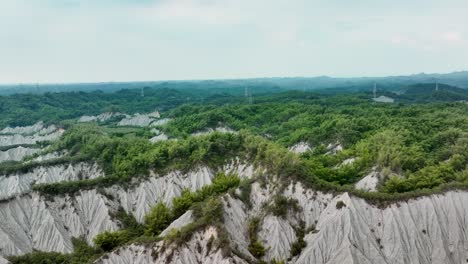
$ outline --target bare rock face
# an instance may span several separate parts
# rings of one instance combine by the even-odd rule
[[[40,151],[40,149],[32,148],[28,148],[20,146],[18,147],[9,149],[5,151],[0,151],[0,162],[9,161],[20,161],[24,158],[28,156],[30,156]]]
[[[38,134],[45,135],[43,134],[48,134],[54,131],[56,128],[55,126],[45,127],[44,123],[41,121],[31,126],[17,127],[8,127],[1,130],[0,129],[0,134],[18,134],[25,135]]]
[[[36,144],[37,142],[46,141],[51,141],[59,138],[63,134],[64,130],[57,127],[53,125],[46,127],[40,122],[32,126],[22,127],[14,127],[16,128],[7,127],[0,131],[0,146],[28,145]]]
[[[36,171],[26,175],[9,175],[0,179],[0,193],[6,200],[0,201],[0,255],[19,255],[31,252],[34,249],[45,251],[72,252],[71,238],[84,236],[90,245],[96,235],[107,230],[117,230],[119,226],[118,220],[112,219],[111,214],[121,208],[134,215],[138,221],[143,222],[145,216],[153,205],[160,201],[168,204],[186,188],[195,191],[212,182],[215,172],[207,167],[201,167],[185,174],[176,171],[161,177],[155,175],[132,188],[125,190],[118,186],[114,186],[98,192],[97,190],[82,191],[72,196],[67,195],[48,198],[34,192],[21,195],[12,192],[27,193],[32,182],[55,182],[63,180],[73,180],[81,177],[96,177],[102,173],[96,164],[89,167],[88,163],[80,163],[76,165],[61,165],[49,167],[39,167]],[[244,177],[251,176],[252,171],[249,166],[238,161],[231,163],[230,169],[236,171],[244,171]],[[191,220],[191,214],[187,213],[170,225],[177,228],[188,224]],[[225,260],[215,251],[213,256],[199,257],[213,263]],[[188,253],[181,253],[181,259],[188,258]],[[237,164],[240,169],[231,164]]]
[[[90,179],[103,176],[103,172],[96,164],[82,163],[76,163],[78,164],[58,165],[45,167],[43,166],[37,167],[26,173],[18,173],[6,175],[0,175],[0,200],[7,199],[29,192],[33,184],[52,183],[67,181],[72,181],[84,179]]]
[[[263,220],[258,236],[261,240],[267,249],[267,253],[264,259],[270,261],[274,259],[282,259],[286,256],[289,256],[291,249],[291,245],[297,240],[296,233],[290,222],[282,218],[270,215],[267,215]]]
[[[290,147],[289,146],[289,151],[300,154],[307,152],[312,150],[312,147],[306,142],[300,142],[296,144]]]
[[[243,194],[240,189],[222,196],[224,222],[223,229],[227,234],[232,251],[225,252],[211,243],[220,236],[220,227],[211,227],[195,232],[190,240],[178,245],[173,244],[165,245],[163,241],[142,245],[138,244],[126,245],[100,258],[97,263],[246,263],[255,259],[248,250],[250,242],[249,224],[252,218],[260,218],[257,235],[258,241],[262,243],[266,251],[263,261],[284,260],[295,264],[316,263],[323,264],[346,263],[352,264],[395,263],[399,264],[426,263],[465,263],[468,258],[467,242],[468,232],[468,191],[454,191],[403,201],[380,207],[347,193],[335,194],[319,192],[306,187],[300,183],[284,183],[269,177],[266,182],[255,182],[251,185],[250,192]],[[100,191],[94,190],[82,191],[72,196],[67,195],[48,198],[34,192],[0,202],[0,255],[20,255],[34,250],[68,252],[72,250],[71,237],[84,236],[89,243],[99,232],[119,229],[119,222],[110,216],[121,207],[141,222],[151,207],[161,200],[170,205],[172,198],[178,196],[184,188],[194,191],[212,182],[216,172],[206,167],[200,167],[186,173],[175,171],[162,176],[154,175],[126,190],[117,185]],[[287,216],[276,216],[268,209],[275,201],[275,195],[281,195],[297,202],[297,209],[288,208]],[[231,171],[239,174],[247,179],[260,171],[235,159],[220,169],[226,173]],[[297,231],[300,221],[304,223],[306,245],[297,256],[291,256],[292,245],[299,239]],[[188,211],[168,227],[163,233],[167,234],[172,228],[180,228],[193,221],[192,211]]]
[[[327,151],[326,155],[335,155],[343,150],[343,146],[338,142],[333,144],[331,143],[326,146],[328,147],[326,147],[328,151]]]
[[[168,136],[163,133],[160,134],[151,138],[150,139],[151,142],[156,143],[154,142],[164,141],[168,140]]]
[[[375,192],[377,190],[377,186],[381,179],[381,176],[379,172],[374,168],[371,172],[355,184],[355,188],[358,189],[367,191],[371,192]]]
[[[214,128],[209,128],[202,131],[197,131],[199,132],[192,133],[192,136],[197,136],[206,135],[214,132],[227,133],[236,133],[235,131],[228,127],[218,127]]]
[[[138,113],[132,116],[127,115],[126,117],[121,120],[118,124],[120,126],[137,126],[144,127],[152,125],[153,122],[156,122],[155,125],[159,125],[157,124],[159,117],[160,119],[160,115],[158,111],[147,114],[138,114]],[[160,124],[164,124],[165,120],[161,119],[162,120],[159,120]]]
[[[166,229],[161,232],[160,236],[163,237],[167,235],[171,230],[175,229],[179,229],[193,222],[193,214],[192,210],[189,210],[181,216],[170,224]]]
[[[71,242],[72,237],[77,237],[84,236],[89,243],[92,243],[92,239],[98,234],[107,230],[116,230],[118,227],[117,223],[113,221],[109,215],[110,211],[115,210],[116,206],[104,196],[98,193],[94,190],[80,192],[76,197],[57,197],[50,201],[36,193],[33,193],[7,201],[0,202],[0,248],[0,253],[5,256],[8,255],[19,255],[31,252],[34,249],[45,251],[70,252],[74,249]]]
[[[135,187],[126,190],[119,186],[114,186],[105,190],[117,199],[125,211],[133,215],[139,223],[143,223],[145,215],[148,213],[152,206],[161,201],[170,206],[174,197],[180,196],[183,190],[187,189],[191,191],[195,191],[206,185],[211,184],[216,172],[207,167],[199,167],[186,173],[175,171],[163,176],[154,175],[147,180],[140,183]],[[239,163],[231,163],[225,167],[225,173],[230,171],[239,172],[239,177],[251,177],[254,171],[252,166]]]
[[[53,153],[49,153],[42,155],[41,155],[31,160],[33,162],[40,162],[55,159],[59,158],[65,155],[67,153],[65,152],[51,152]]]
[[[7,260],[0,256],[0,264],[8,264],[9,262]]]
[[[234,255],[224,256],[222,250],[212,246],[212,241],[218,238],[218,230],[214,227],[209,227],[204,230],[197,232],[192,236],[191,240],[186,242],[182,246],[169,245],[165,247],[163,241],[154,244],[153,246],[147,247],[140,245],[130,245],[116,250],[111,253],[106,255],[94,263],[103,264],[131,264],[135,263],[148,264],[163,264],[170,263],[197,264],[201,263],[208,264],[245,264],[249,263]]]
[[[121,113],[115,112],[117,113],[111,112],[106,112],[95,116],[83,116],[79,118],[78,122],[104,122],[112,118],[117,117],[124,117],[125,115]]]

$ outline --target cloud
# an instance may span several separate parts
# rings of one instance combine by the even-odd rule
[[[199,24],[219,25],[234,24],[240,23],[242,19],[242,15],[234,10],[225,7],[226,3],[223,1],[216,2],[185,0],[162,0],[164,1],[157,2],[148,7],[142,7],[138,10],[145,18],[150,20],[154,19],[166,22],[184,23],[190,26],[192,23]]]
[[[459,43],[463,41],[463,40],[462,36],[460,32],[453,31],[449,31],[441,34],[441,38],[447,42],[452,43]]]

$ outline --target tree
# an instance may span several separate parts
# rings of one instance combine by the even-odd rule
[[[157,236],[158,235],[171,223],[172,215],[170,209],[162,202],[160,202],[154,206],[151,210],[149,214],[147,214],[145,218],[147,226],[145,232],[145,234],[153,236]]]

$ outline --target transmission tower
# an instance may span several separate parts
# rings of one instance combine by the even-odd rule
[[[144,97],[144,87],[142,87],[141,90],[141,97]]]
[[[375,81],[373,91],[373,97],[376,98],[377,96],[377,85]]]

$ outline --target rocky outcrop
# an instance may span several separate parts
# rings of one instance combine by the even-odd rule
[[[115,197],[119,202],[125,211],[133,215],[141,224],[144,220],[144,217],[153,205],[161,201],[169,205],[172,203],[172,199],[180,195],[184,189],[194,191],[199,189],[206,185],[211,184],[216,172],[208,167],[199,167],[194,170],[184,173],[178,171],[174,171],[164,176],[158,176],[154,174],[148,179],[138,184],[137,186],[130,189],[125,189],[119,186],[115,186],[106,189],[106,192]],[[254,172],[253,167],[240,163],[231,163],[237,164],[236,169],[229,167],[225,169],[225,172],[237,172],[238,177],[251,177]]]
[[[326,155],[335,155],[343,150],[343,146],[339,143],[338,142],[333,144],[332,143],[328,144],[326,148],[327,150]]]
[[[235,133],[235,131],[230,128],[226,127],[216,127],[215,129],[211,128],[206,129],[202,131],[197,131],[199,132],[192,133],[192,136],[199,136],[209,134],[213,132],[228,133]]]
[[[307,245],[299,256],[292,259],[289,263],[321,263],[325,264],[344,263],[399,263],[403,264],[420,263],[465,263],[467,256],[466,246],[468,210],[466,206],[468,199],[468,192],[456,191],[395,203],[385,208],[380,208],[360,198],[354,197],[345,193],[335,196],[305,188],[299,183],[288,186],[282,194],[296,200],[302,209],[293,215],[305,223]],[[281,218],[267,214],[263,219],[258,235],[267,251],[264,260],[279,259],[285,260],[290,257],[291,246],[297,238],[294,229],[298,227],[297,219]],[[240,251],[245,251],[249,242],[248,233],[248,217],[262,215],[248,209],[241,201],[234,198],[225,198],[229,205],[225,204],[225,227],[235,248]]]
[[[232,250],[222,255],[222,250],[211,243],[220,235],[218,227],[209,227],[194,233],[190,240],[178,245],[164,245],[164,241],[142,245],[136,244],[124,246],[100,258],[96,263],[246,263],[254,258],[248,249],[250,243],[249,224],[254,217],[260,219],[257,234],[258,241],[262,243],[266,251],[263,261],[290,259],[288,263],[316,263],[323,264],[346,263],[394,263],[401,264],[424,263],[464,263],[468,257],[466,243],[468,235],[468,192],[454,191],[398,202],[380,207],[347,193],[336,194],[324,193],[307,188],[301,183],[286,184],[269,177],[266,182],[253,182],[248,195],[242,193],[245,189],[239,189],[222,197],[224,212],[224,229],[227,233]],[[82,191],[72,196],[67,195],[47,199],[36,193],[27,194],[0,203],[0,255],[19,254],[29,252],[34,248],[38,250],[67,252],[71,251],[71,237],[83,235],[89,243],[98,232],[118,229],[120,224],[109,216],[121,207],[141,222],[151,206],[160,201],[170,204],[172,198],[179,195],[183,188],[194,190],[211,183],[216,171],[205,167],[199,167],[193,171],[185,173],[175,171],[163,176],[155,175],[127,189],[117,186],[96,190]],[[297,210],[289,208],[287,216],[274,216],[269,208],[275,203],[274,197],[279,194],[297,202]],[[242,177],[251,177],[260,171],[236,160],[220,169],[225,172],[239,172]],[[298,240],[298,230],[300,222],[304,223],[306,245],[298,256],[291,256],[292,245]],[[190,210],[171,224],[164,232],[165,235],[173,228],[180,228],[194,221]]]
[[[312,150],[311,146],[306,142],[299,142],[294,145],[290,147],[289,146],[289,151],[300,154],[307,152]]]
[[[6,175],[0,175],[0,200],[6,199],[29,192],[33,184],[49,183],[53,183],[65,181],[71,181],[85,179],[90,179],[103,176],[103,172],[96,164],[82,163],[75,164],[66,164],[51,166],[41,166],[34,168],[30,171],[25,173],[17,173]]]
[[[20,161],[24,158],[28,156],[30,156],[40,151],[40,149],[34,148],[28,148],[20,146],[18,147],[9,149],[5,151],[0,151],[0,162],[9,161]]]
[[[34,249],[48,251],[68,252],[72,250],[71,238],[84,236],[90,244],[94,236],[106,230],[117,230],[120,223],[109,216],[122,207],[140,222],[144,222],[144,217],[153,205],[160,201],[170,204],[173,198],[179,195],[186,188],[194,191],[210,183],[217,172],[206,167],[200,167],[190,172],[184,173],[177,171],[172,172],[164,176],[158,176],[154,174],[148,179],[131,188],[125,189],[117,185],[106,189],[82,191],[72,196],[45,197],[35,192],[18,195],[30,191],[30,183],[56,182],[64,179],[71,180],[81,177],[96,177],[103,174],[96,165],[90,167],[83,162],[76,165],[61,165],[49,167],[40,167],[29,174],[3,176],[0,181],[0,193],[3,199],[0,203],[0,255],[18,255],[30,252]],[[232,161],[230,170],[242,172],[241,177],[251,177],[252,168],[237,161]],[[191,221],[191,215],[187,213],[173,223],[172,227],[181,227]],[[243,169],[235,169],[233,164],[237,164]],[[89,172],[95,172],[87,175],[84,171]]]
[[[159,236],[163,237],[167,235],[171,230],[175,229],[179,229],[193,222],[193,214],[192,210],[189,210],[181,216],[170,224],[166,229],[161,232]]]
[[[167,134],[166,136],[164,133],[162,133],[158,135],[151,138],[150,137],[150,142],[156,143],[154,142],[164,141],[168,140]]]
[[[134,245],[126,246],[106,255],[94,263],[105,264],[131,264],[135,263],[146,264],[163,264],[170,263],[197,264],[201,263],[208,264],[248,264],[244,260],[232,254],[225,256],[221,249],[212,245],[214,240],[218,238],[219,234],[218,230],[214,227],[209,227],[204,230],[195,233],[189,241],[187,241],[180,246],[171,245],[165,246],[163,241],[156,243],[151,246]]]
[[[54,126],[50,126],[39,131],[32,134],[24,133],[6,134],[0,135],[0,146],[28,145],[35,144],[42,141],[51,141],[59,138],[63,134],[64,130],[62,129],[58,129]],[[38,130],[36,129],[29,128],[23,131],[19,128],[13,128],[6,131],[17,131],[24,132],[24,131],[28,132]]]
[[[355,188],[358,189],[367,191],[371,192],[375,192],[377,190],[377,186],[381,180],[382,176],[376,168],[373,168],[371,172],[364,177],[355,184]]]
[[[117,113],[111,112],[105,112],[107,113],[103,113],[96,116],[83,116],[78,119],[78,122],[104,122],[113,118],[117,118],[119,117],[123,118],[125,115],[121,113],[115,112]]]
[[[124,118],[117,124],[120,126],[138,126],[143,127],[150,126],[153,122],[157,122],[160,117],[160,115],[158,111],[147,114],[138,114],[138,113],[132,116],[128,116],[128,115]],[[164,119],[161,119],[160,122],[164,123],[166,121],[161,121]],[[154,124],[157,125],[157,123]]]
[[[0,256],[0,264],[5,264],[9,263],[6,259]]]
[[[37,193],[33,193],[9,200],[0,203],[0,252],[3,256],[10,255],[20,255],[30,252],[34,249],[44,251],[71,252],[73,248],[71,241],[72,237],[79,237],[84,236],[89,243],[92,243],[92,239],[98,234],[107,230],[116,230],[119,224],[110,217],[110,211],[114,210],[118,207],[105,197],[94,190],[89,191],[83,191],[74,197],[67,196],[61,197],[56,197],[51,200],[46,199]]]
[[[57,129],[54,125],[46,127],[42,121],[30,126],[18,127],[7,127],[1,130],[0,129],[0,134],[13,134],[28,135],[37,134],[42,135],[49,134],[56,130]]]
[[[36,157],[31,160],[33,162],[41,162],[49,160],[57,159],[63,157],[67,152],[62,151],[60,152],[54,152],[41,155],[40,155]]]

